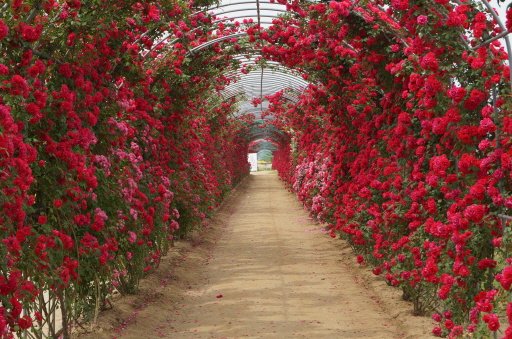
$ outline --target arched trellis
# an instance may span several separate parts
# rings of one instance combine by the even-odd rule
[[[272,152],[278,149],[278,145],[275,140],[271,139],[261,138],[260,139],[256,139],[249,143],[249,152],[259,152],[263,150]]]
[[[249,67],[255,69],[248,72],[242,72],[240,68],[226,71],[225,76],[236,81],[228,86],[219,93],[224,101],[234,98],[238,98],[238,108],[236,115],[252,114],[259,120],[267,106],[263,98],[278,91],[284,91],[285,98],[296,103],[302,90],[306,88],[308,84],[298,73],[286,68],[275,62],[268,62],[264,65],[258,65],[256,60],[260,55],[257,51],[252,50],[248,59],[244,53],[233,58],[239,62],[240,67]],[[214,28],[220,23],[245,20],[250,27],[251,22],[262,27],[267,27],[271,25],[273,20],[288,12],[285,5],[272,1],[229,1],[223,1],[211,8],[205,8],[192,14],[194,16],[200,14],[208,14],[214,17],[212,21]],[[204,43],[189,50],[187,56],[192,57],[203,50],[221,42],[234,41],[245,38],[248,34],[243,26],[240,31],[220,37],[216,37]],[[146,56],[155,48],[164,44],[172,45],[180,40],[172,38],[164,33],[162,39],[156,42],[151,50],[146,52]],[[266,137],[272,137],[268,130],[258,128],[259,132],[264,133]],[[255,98],[259,98],[260,102],[255,108],[251,102]]]
[[[255,70],[248,72],[243,72],[239,69],[233,69],[225,73],[225,77],[237,80],[225,88],[220,94],[222,98],[239,97],[240,114],[244,114],[250,106],[249,102],[254,98],[260,98],[260,115],[264,108],[262,104],[264,96],[288,88],[288,95],[293,101],[297,101],[302,90],[307,87],[308,82],[303,80],[297,72],[284,68],[279,63],[266,61],[264,65],[257,62],[259,55],[257,51],[252,51],[249,58],[242,55],[233,57],[239,62],[240,67],[253,66]],[[207,14],[213,17],[213,29],[220,23],[231,22],[244,22],[236,32],[218,37],[213,36],[212,39],[190,49],[187,56],[192,57],[196,54],[217,44],[242,40],[247,37],[247,28],[257,24],[260,27],[265,28],[271,25],[273,20],[287,13],[286,6],[277,2],[256,0],[252,1],[224,0],[215,6],[204,8],[191,15]],[[388,32],[404,43],[408,33],[402,29],[393,17],[387,13],[385,7],[368,4],[372,10],[360,6],[359,1],[354,1],[350,9],[352,14],[363,19],[373,16],[373,20],[379,20],[388,27]],[[496,40],[502,39],[508,53],[509,67],[512,67],[512,46],[509,38],[509,34],[502,20],[487,0],[479,0],[488,16],[498,24],[502,31],[475,46],[470,46],[461,32],[461,43],[465,45],[468,50],[475,50]],[[152,49],[163,44],[171,46],[180,39],[173,39],[168,41],[171,37],[163,33],[163,38],[155,43]],[[464,5],[458,0],[454,0],[455,4]],[[512,72],[510,72],[510,84],[512,87]],[[253,113],[258,110],[249,110]]]
[[[213,22],[234,21],[238,21],[242,19],[252,19],[261,26],[271,25],[272,19],[279,17],[279,15],[287,13],[286,6],[275,2],[258,0],[254,1],[236,1],[232,2],[226,0],[221,2],[217,6],[210,8],[206,8],[193,14],[202,13],[208,13],[217,17],[224,16],[213,21]],[[464,36],[461,36],[461,40],[468,48],[473,50],[491,43],[496,40],[503,39],[509,56],[509,67],[512,67],[512,46],[510,42],[509,34],[502,19],[496,12],[487,0],[479,0],[492,18],[498,24],[502,31],[478,45],[472,47],[466,44]],[[245,36],[246,32],[242,31],[227,36],[215,38],[205,43],[190,50],[191,55],[192,54],[219,42],[235,38],[239,38]],[[364,16],[370,13],[362,8],[358,8],[359,2],[355,0],[351,10],[358,15]],[[386,21],[391,21],[393,28],[400,26],[390,16],[386,14],[385,8],[380,8],[379,16],[386,17]],[[458,5],[464,5],[459,0],[453,1]],[[156,45],[160,44],[168,38],[165,38],[161,41],[156,43]],[[178,39],[169,42],[170,44],[175,43]],[[512,85],[512,71],[511,73],[511,87]],[[375,11],[375,5],[371,8]]]
[[[227,1],[223,1],[213,7],[208,7],[193,13],[191,16],[203,15],[207,14],[213,16],[212,25],[213,30],[221,23],[237,21],[238,22],[246,20],[248,22],[255,22],[263,26],[271,26],[272,20],[283,14],[287,13],[286,6],[272,1],[258,1],[237,1],[233,2]],[[152,48],[145,52],[146,56],[157,47],[166,44],[171,46],[181,39],[173,37],[164,31],[161,38],[153,44]],[[245,32],[240,32],[241,34],[236,33],[231,35],[209,41],[189,51],[192,53],[196,50],[200,50],[221,41],[238,37],[243,36]],[[200,27],[195,29],[202,29]]]
[[[234,83],[229,85],[220,93],[228,96],[236,94],[245,94],[249,100],[253,98],[259,98],[263,100],[264,96],[273,94],[274,93],[288,88],[298,94],[309,84],[296,76],[280,70],[277,70],[262,68],[262,70],[256,70],[242,76],[238,74],[235,75],[240,77],[240,80]]]
[[[219,92],[224,101],[228,100],[232,98],[237,98],[237,110],[234,115],[240,116],[248,114],[253,115],[256,120],[251,129],[250,140],[254,140],[254,138],[267,138],[271,140],[276,140],[280,139],[282,133],[274,127],[270,125],[263,128],[257,126],[264,120],[268,120],[270,117],[263,117],[264,113],[268,108],[268,103],[265,99],[266,96],[279,92],[283,92],[283,99],[292,102],[297,102],[303,90],[308,86],[309,82],[303,79],[298,72],[283,66],[279,62],[269,61],[259,64],[258,60],[261,56],[258,50],[252,50],[249,55],[243,53],[233,58],[239,62],[240,68],[228,70],[224,74],[225,76],[236,80]],[[259,99],[259,102],[253,102],[254,99]],[[207,48],[208,44],[200,48]],[[196,52],[200,51],[200,49],[193,51]]]
[[[297,72],[282,66],[278,62],[267,61],[263,64],[258,64],[257,59],[262,56],[254,50],[249,57],[242,54],[233,58],[239,62],[240,68],[226,71],[225,76],[237,80],[228,86],[219,93],[224,99],[238,96],[240,99],[239,105],[241,106],[238,114],[245,114],[248,112],[246,108],[252,107],[251,101],[255,98],[259,98],[259,108],[251,111],[259,116],[267,108],[263,106],[264,97],[273,93],[286,90],[286,97],[293,101],[297,101],[301,92],[306,88],[309,83],[303,79]],[[212,40],[206,43],[192,49],[188,52],[192,55],[219,42],[246,36],[248,32],[240,32],[234,34]],[[253,70],[246,72],[241,70],[245,67],[254,68]]]
[[[275,143],[283,138],[283,132],[279,130],[272,125],[265,124],[261,122],[252,125],[249,133],[251,141],[262,139],[269,140],[273,140]]]
[[[281,7],[275,4],[277,8],[268,7],[264,7],[263,4],[271,6],[270,2],[254,1],[238,1],[232,2],[226,1],[222,2],[210,12],[218,16],[222,14],[228,15],[229,20],[237,20],[251,17],[250,12],[252,11],[252,18],[262,26],[262,18],[276,17],[287,12]],[[503,31],[490,38],[478,45],[472,47],[467,44],[465,37],[461,35],[461,40],[469,49],[473,50],[491,43],[496,40],[503,39],[508,53],[509,63],[509,67],[512,67],[512,48],[510,43],[509,34],[503,22],[487,0],[480,1],[491,16],[498,24]],[[231,84],[224,92],[229,93],[233,91],[233,88],[237,88],[236,94],[246,94],[246,97],[257,97],[256,92],[257,85],[255,85],[257,78],[254,71],[247,74],[242,74],[233,70],[232,74],[236,75],[240,80],[238,81],[253,82],[252,86]],[[242,38],[248,34],[244,30],[237,33],[213,39],[205,43],[190,50],[192,55],[217,43],[235,38]],[[259,80],[260,84],[259,97],[261,98],[269,93],[264,93],[262,84],[264,80],[265,71],[262,66],[261,73]],[[351,9],[359,16],[364,17],[369,12],[361,8],[357,12],[358,1],[355,1]],[[390,25],[392,29],[399,26],[390,16],[386,14],[385,8],[381,8],[380,15],[384,16],[397,26]],[[275,14],[269,15],[262,10],[269,11],[275,10]],[[296,76],[297,82],[299,83],[303,80]],[[279,80],[275,79],[275,84],[277,88]],[[511,73],[510,83],[512,87],[512,71]],[[307,87],[307,82],[302,81],[305,85],[303,88]],[[455,1],[459,5],[463,4],[459,1]],[[242,65],[251,63],[240,62]],[[286,82],[287,75],[282,79]],[[301,88],[301,85],[294,88]]]
[[[239,82],[246,80],[250,86],[235,86],[235,84],[228,86],[232,91],[221,90],[220,93],[222,93],[220,100],[228,100],[232,98],[238,98],[238,110],[236,114],[257,114],[262,112],[261,107],[253,107],[250,103],[250,98],[248,93],[248,89],[258,94],[258,81],[259,79],[259,98],[263,97],[262,82],[267,80],[267,78],[261,76],[258,78],[258,73],[254,73],[254,78],[251,78],[253,74],[249,73],[247,74],[238,70],[235,66],[225,73],[226,76],[239,79]],[[196,46],[194,51],[189,51],[188,55],[192,57],[198,54],[219,42],[229,44],[244,40],[247,34],[242,26],[241,31],[231,30],[232,34],[228,38],[212,36],[210,40],[200,46]],[[262,140],[261,137],[270,138],[274,140],[284,136],[278,129],[263,125],[265,127],[259,128],[255,128],[259,126],[255,123],[249,131],[248,136],[251,139],[258,140]],[[245,62],[244,58],[240,57],[238,65],[248,65],[255,68],[261,68],[261,72],[263,75],[266,70],[272,71],[280,68],[279,64],[269,62],[263,63],[259,63],[257,60],[259,54],[251,52],[253,57],[246,58],[250,60]],[[291,83],[295,80],[302,82],[300,79],[300,75],[292,75],[291,80],[289,80],[283,96],[292,102],[296,101],[300,94],[300,90],[304,87],[300,86],[294,87]],[[214,22],[219,24],[230,21],[236,17],[239,19],[252,18],[251,14],[234,9],[224,11],[224,14],[234,15],[233,18],[225,17],[213,20]],[[286,79],[291,73],[283,67],[282,68],[284,75],[276,76],[276,81],[271,84],[269,80],[269,92],[276,90],[287,81]],[[510,51],[510,45],[508,42],[508,32],[503,31],[473,47],[466,45],[467,49],[474,49],[489,43],[496,39],[505,38],[508,50]],[[251,20],[260,24],[265,24],[267,18],[273,18],[273,14],[265,14],[260,11],[261,2],[258,1],[254,3],[257,15],[256,20]],[[36,56],[40,56],[46,59],[51,59],[51,57],[46,57],[37,50],[37,45],[32,50]],[[13,109],[18,109],[18,113],[23,110],[23,105],[17,105],[18,101],[14,101]],[[153,28],[152,33],[153,38],[159,32],[158,28]],[[161,43],[163,44],[167,42],[175,37],[170,36]],[[52,81],[53,75],[51,75],[42,81]],[[173,49],[173,43],[168,43],[168,50]],[[126,102],[120,100],[120,106],[124,107]],[[2,6],[2,11],[9,6],[7,3]],[[53,107],[48,109],[48,113],[54,113]],[[490,9],[489,3],[485,2],[486,8]],[[29,18],[33,16],[32,13],[27,13]],[[141,67],[140,75],[143,75],[144,73]],[[171,41],[177,42],[180,39],[175,39]],[[23,48],[28,48],[27,45],[23,44]],[[113,67],[118,68],[114,61]],[[70,80],[62,78],[63,82]],[[159,45],[158,43],[154,43],[153,46]],[[147,180],[147,182],[154,182],[151,180]],[[69,50],[64,47],[64,51]],[[494,95],[494,101],[496,101],[496,97]],[[110,113],[105,110],[105,114]],[[36,140],[39,144],[43,144],[37,140]],[[53,186],[49,188],[53,191]],[[395,31],[390,30],[391,34]],[[115,97],[115,91],[112,91]],[[275,11],[277,12],[284,13],[281,11]],[[503,24],[501,23],[502,28],[504,28]],[[58,59],[55,63],[59,63]],[[11,65],[15,65],[14,61]],[[105,75],[109,75],[112,73],[108,73]],[[51,199],[47,201],[51,203]],[[316,113],[316,110],[311,112]],[[351,9],[355,11],[354,7]],[[93,161],[91,157],[91,164]],[[165,50],[161,53],[164,54]],[[135,56],[139,56],[136,53]],[[259,104],[263,106],[263,103]],[[43,196],[41,193],[39,196]],[[58,100],[53,101],[57,102]]]

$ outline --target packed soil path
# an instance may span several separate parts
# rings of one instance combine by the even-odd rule
[[[380,278],[372,277],[368,267],[359,267],[354,264],[354,257],[347,245],[340,240],[332,240],[323,230],[323,226],[313,222],[292,194],[286,190],[273,171],[250,176],[228,200],[210,229],[213,238],[204,239],[198,235],[190,240],[188,245],[177,249],[181,254],[162,267],[141,290],[142,295],[122,300],[110,311],[105,312],[98,332],[90,334],[90,338],[111,337],[134,338],[391,338],[430,338],[431,322],[426,318],[411,316],[411,305],[401,300],[398,291],[385,285]]]

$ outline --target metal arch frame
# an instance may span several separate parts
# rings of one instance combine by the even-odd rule
[[[303,79],[297,74],[293,74],[293,70],[291,70],[283,66],[275,65],[274,64],[273,68],[264,68],[263,75],[269,76],[271,78],[278,78],[285,79],[291,87],[298,88],[302,89],[308,86],[309,82]],[[233,70],[225,73],[224,75],[228,77],[242,77],[246,81],[250,81],[259,76],[256,71],[252,71],[246,74],[242,73],[238,70]],[[227,89],[238,86],[239,82],[226,86],[226,90]]]
[[[259,97],[259,93],[256,91],[251,92],[249,88],[239,88],[235,89],[237,90],[227,91],[220,95],[224,98],[232,98],[238,96],[243,96],[243,99],[239,100],[240,101],[244,100],[247,101],[252,101],[249,98]],[[288,93],[287,96],[294,99],[298,101],[301,91],[293,89],[289,87],[276,85],[271,87],[268,91],[264,93],[264,96],[271,95],[276,92],[290,90],[295,92],[297,94]],[[264,101],[266,100],[262,100],[262,102]]]
[[[297,93],[300,94],[300,91],[297,90],[293,88],[283,88],[283,98],[289,101],[289,102],[293,102],[295,103],[299,101],[299,96],[292,93],[292,91]],[[226,101],[234,98],[237,96],[244,96],[246,93],[242,91],[237,93],[236,92],[228,93],[228,95],[227,96],[223,96],[224,101]],[[249,100],[244,100],[243,102],[249,102]],[[242,101],[238,102],[242,103]]]
[[[292,103],[296,103],[300,100],[298,96],[290,95],[290,93],[286,93],[286,91],[284,95],[283,93],[283,99],[287,100],[287,101]],[[251,101],[247,100],[242,100],[244,101],[240,101],[239,104],[249,103]],[[230,96],[227,98],[232,98],[238,95],[243,94],[241,93],[237,93],[237,94]],[[261,110],[260,111],[262,110],[261,107],[257,109]],[[240,109],[238,110],[242,111],[245,109]]]
[[[273,87],[280,87],[284,89],[287,88],[293,89],[297,91],[298,92],[303,92],[299,90],[301,89],[295,88],[293,87],[288,84],[282,82],[278,82],[278,80],[271,80],[271,84],[269,81],[269,87],[275,88]],[[247,86],[242,85],[240,86],[229,86],[231,87],[225,89],[220,92],[221,96],[224,93],[237,93],[239,89],[248,88],[253,88],[256,86],[254,85],[245,85]]]
[[[237,111],[234,116],[238,117],[252,114],[253,115],[254,115],[256,119],[260,120],[264,120],[261,116],[262,112],[259,107],[254,107],[250,108]]]
[[[240,102],[243,100],[248,102],[252,100],[248,98],[260,97],[258,91],[254,91],[253,89],[252,93],[250,88],[243,88],[236,91],[232,91],[224,93],[227,94],[226,98],[232,98],[238,95],[243,96],[244,96],[244,99],[240,100]],[[265,91],[264,96],[271,95],[274,93],[281,91],[285,91],[291,87],[281,86],[275,85],[266,92]],[[288,97],[296,99],[298,102],[300,92],[296,91],[297,95],[287,95]],[[263,103],[266,100],[262,100]]]
[[[299,99],[298,97],[294,97],[289,91],[285,91],[283,94],[283,98],[289,102],[292,103],[296,103],[300,100]],[[223,98],[215,107],[217,107],[223,103],[234,98],[239,95],[244,94],[242,93],[232,93],[231,95],[224,97]],[[243,102],[239,102],[239,104],[242,103],[247,103],[250,101],[244,100]],[[294,90],[296,89],[289,88],[285,88],[285,90],[289,89],[290,90]],[[244,112],[244,110],[240,110],[240,112]]]
[[[247,35],[247,32],[243,31],[241,32],[240,32],[228,35],[213,39],[202,44],[191,49],[187,52],[187,56],[193,55],[195,53],[216,43],[234,38],[245,36]]]
[[[271,81],[272,85],[276,85],[285,88],[290,88],[295,90],[298,92],[302,92],[302,89],[304,89],[308,86],[292,87],[293,83],[287,83],[278,81],[280,80],[273,79],[269,81]],[[238,82],[227,86],[219,92],[222,94],[223,93],[236,92],[238,88],[245,87],[254,87],[254,85],[246,84],[247,85],[242,85]]]
[[[255,126],[251,128],[250,136],[250,140],[252,141],[260,139],[274,140],[272,141],[279,143],[282,139],[286,138],[286,132],[285,132],[274,127],[274,128],[265,127],[258,130],[256,124]]]
[[[273,65],[263,68],[266,70],[265,74],[282,74],[295,79],[295,83],[299,85],[305,85],[309,82],[305,81],[301,81],[302,78],[300,74],[296,74],[291,70],[277,64]],[[231,70],[224,73],[224,76],[229,77],[235,77],[240,76],[247,77],[250,73],[254,74],[257,70],[251,70],[248,72],[243,73],[242,71],[237,69],[238,70]],[[247,65],[252,66],[258,64],[252,64],[246,63],[241,65]]]
[[[512,90],[512,46],[510,40],[509,34],[510,34],[501,19],[494,10],[490,4],[487,0],[480,0],[485,6],[490,13],[493,18],[503,31],[502,34],[504,34],[502,37],[505,41],[506,48],[507,50],[510,74],[509,84]],[[498,39],[500,39],[496,37],[490,39],[482,43],[481,45],[486,45]]]
[[[233,57],[234,60],[238,60],[239,61],[241,65],[255,65],[257,64],[256,60],[258,57],[262,57],[262,55],[260,54],[253,54],[248,59],[245,55],[247,54],[240,54]],[[283,66],[280,62],[271,60],[265,60],[265,63],[271,66],[267,68],[270,69],[281,69],[286,71],[286,73],[293,74],[300,74],[299,70],[288,68],[290,67]]]
[[[266,139],[267,138],[261,138],[257,139],[253,140],[252,139],[251,144],[254,143],[254,144],[262,142],[273,143],[275,143],[275,141]]]
[[[276,73],[264,72],[264,75],[271,76],[269,77],[274,78],[269,81],[273,82],[277,82],[276,78],[283,79],[287,81],[288,81],[289,86],[284,86],[287,87],[301,88],[303,89],[308,86],[309,83],[304,83],[297,80],[297,77],[289,76],[287,77],[285,73]],[[253,75],[247,74],[247,75],[243,77],[244,81],[249,81],[254,80],[257,76],[258,75],[251,76]],[[229,90],[231,88],[236,87],[240,83],[238,82],[226,86],[225,90]],[[277,84],[282,84],[282,82],[281,82]]]
[[[236,2],[227,4],[221,4],[217,5],[214,7],[208,7],[202,10],[192,13],[192,15],[196,15],[202,13],[208,13],[209,11],[213,11],[217,9],[221,9],[227,7],[234,6],[251,4],[255,4],[255,1],[238,1],[240,2]],[[275,2],[258,0],[262,4],[274,5],[275,6],[283,7],[284,5]]]
[[[287,11],[282,9],[283,5],[278,3],[266,2],[266,1],[261,4],[267,4],[276,6],[280,8],[260,8],[260,0],[253,1],[255,2],[249,1],[237,2],[228,4],[220,5],[213,8],[207,8],[201,11],[193,13],[194,16],[200,13],[208,13],[216,17],[222,16],[223,14],[244,12],[249,11],[255,11],[257,15],[246,15],[224,18],[218,21],[214,20],[213,23],[222,21],[235,20],[241,18],[247,18],[256,17],[258,22],[258,26],[261,27],[261,17],[271,18],[273,19],[278,17],[282,13],[286,13]],[[246,35],[248,34],[244,31],[214,39],[198,46],[190,50],[188,54],[194,54],[196,51],[201,50],[215,43],[236,37]],[[226,8],[242,4],[245,5],[252,5],[256,4],[256,8],[250,6],[216,13],[215,10]],[[262,15],[260,11],[274,12],[277,14],[273,16],[269,14]]]
[[[246,114],[259,113],[261,114],[262,112],[260,108],[252,106],[253,107],[239,108],[240,109],[236,112],[239,113],[234,115],[236,116],[241,116]],[[296,103],[299,101],[295,99],[297,98],[291,98],[284,96],[283,95],[283,99],[284,99],[290,103]],[[268,106],[264,109],[268,109],[270,107]],[[244,103],[248,103],[246,100]]]
[[[263,125],[265,121],[261,119],[259,119],[255,121],[250,126],[252,131],[257,131],[268,132],[270,131],[275,132],[279,132],[275,134],[278,134],[283,135],[281,134],[285,133],[273,125],[267,125],[269,124]],[[257,134],[261,135],[261,132]],[[253,135],[257,133],[252,133]]]
[[[277,18],[279,14],[286,13],[287,11],[281,8],[285,6],[275,2],[256,0],[258,1],[244,1],[231,3],[222,5],[218,5],[215,7],[208,7],[202,10],[191,13],[190,17],[203,13],[212,15],[217,20],[212,20],[212,24],[243,18],[247,18],[260,17],[272,19]],[[222,18],[217,18],[224,14],[248,11],[258,11],[257,9],[251,6],[243,7],[238,9],[221,12],[215,12],[217,10],[239,5],[254,5],[255,3],[269,5],[270,7],[260,9],[263,11],[276,12],[276,15],[265,14],[247,15],[238,16]],[[170,37],[170,35],[164,37],[153,45],[151,49],[144,54],[144,58],[157,47],[165,43]],[[173,40],[168,42],[169,46],[180,40],[179,38],[174,38]],[[273,24],[270,20],[269,22],[265,22],[265,24]],[[202,28],[200,27],[196,27],[193,31]],[[279,7],[277,8],[271,8],[273,7]]]
[[[273,64],[274,68],[270,67],[263,67],[266,71],[266,73],[275,74],[281,74],[287,77],[290,77],[294,79],[297,79],[296,82],[302,84],[307,84],[308,82],[298,75],[288,71],[289,69],[284,66],[274,65]],[[243,75],[247,76],[251,76],[254,75],[255,71],[251,71],[246,74]],[[224,73],[226,75],[237,75],[232,71]]]
[[[273,11],[279,13],[285,13],[288,11],[281,9],[284,5],[274,2],[257,0],[255,1],[239,1],[232,3],[218,5],[214,7],[209,7],[193,13],[190,15],[196,15],[200,13],[209,13],[215,16],[218,16],[225,13],[234,13],[238,12],[256,10],[257,12],[258,21],[260,21],[260,17],[267,17],[266,15],[262,16],[259,12],[261,4],[269,5],[270,8],[263,8],[260,10]],[[486,45],[496,40],[503,38],[507,49],[509,66],[511,68],[510,77],[510,85],[512,88],[512,47],[509,36],[510,32],[508,32],[502,20],[496,13],[488,1],[489,0],[479,0],[485,7],[502,30],[502,32],[495,36],[483,42],[475,47],[470,47],[462,36],[461,39],[466,45],[468,49],[473,50]],[[196,47],[189,51],[190,55],[200,50],[209,46],[213,43],[244,35],[240,33],[235,34],[220,38],[215,39]],[[225,12],[216,13],[215,11],[239,5],[246,5],[246,7],[234,10],[229,10]],[[351,9],[352,12],[357,13],[356,7],[360,1],[355,0]],[[165,37],[154,46],[159,46],[169,38]],[[239,17],[233,17],[231,18],[220,19],[223,21],[239,19]],[[459,0],[453,0],[458,5],[464,4]],[[180,39],[175,39],[168,44],[173,44]],[[248,5],[253,5],[256,4],[258,8],[251,7]],[[145,54],[145,56],[149,54],[153,49],[153,48]],[[268,17],[276,18],[277,16],[268,15]],[[254,17],[248,15],[240,17]],[[271,8],[273,6],[278,7],[279,8]],[[318,1],[309,1],[313,3]],[[386,12],[381,8],[382,12]]]
[[[250,142],[249,149],[258,152],[265,150],[273,151],[277,150],[277,142],[273,140],[270,140],[266,138],[260,138],[254,140]]]
[[[269,120],[268,118],[262,119],[261,115],[262,111],[260,107],[248,107],[239,109],[234,113],[234,117],[240,117],[249,114],[260,113],[260,115],[255,117],[256,121],[251,124],[249,132],[248,131],[249,140],[253,141],[259,139],[265,139],[277,142],[282,138],[286,136],[286,133],[272,125],[268,125],[262,128],[258,128],[258,124]],[[287,96],[285,91],[285,93],[282,97],[290,103],[294,103],[298,102],[298,98],[291,98]],[[219,105],[235,97],[240,94],[234,94],[225,98],[217,105]],[[248,101],[243,101],[242,104],[248,104]]]
[[[251,128],[250,135],[250,139],[251,141],[261,139],[266,139],[266,138],[271,140],[276,139],[275,135],[281,136],[283,132],[279,131],[277,128],[271,129],[264,128],[266,129],[261,131],[261,133],[257,133],[253,132],[257,129]]]
[[[308,86],[309,82],[303,80],[299,74],[293,74],[296,72],[274,61],[271,66],[263,69],[263,76],[268,77],[266,83],[270,85],[272,91],[286,88],[291,89],[299,93],[303,91]],[[234,70],[226,73],[225,75],[229,77],[239,77],[241,78],[240,82],[236,82],[227,86],[223,92],[236,91],[238,86],[242,90],[249,85],[251,80],[254,81],[257,77],[262,75],[255,73],[258,71],[253,71],[247,74],[243,74],[238,70]],[[264,92],[260,82],[260,94]],[[270,92],[267,87],[265,92]],[[247,62],[243,64],[251,64],[251,62]],[[251,88],[256,87],[253,84]],[[246,83],[241,83],[242,80]],[[263,99],[261,95],[259,96]]]
[[[240,9],[235,9],[217,13],[213,13],[214,16],[217,17],[222,17],[220,16],[231,13],[243,12],[254,11],[257,9],[251,8],[238,8]],[[261,11],[266,11],[282,13],[287,13],[288,11],[280,9],[274,9],[266,8],[262,8]],[[238,18],[240,17],[235,17],[233,18],[229,18],[232,19]],[[273,18],[277,17],[277,15],[276,16],[272,16]],[[216,22],[216,20],[212,21],[215,22]],[[271,15],[266,14],[269,16]]]
[[[303,90],[284,85],[284,86],[275,83],[272,87],[273,93],[277,91],[284,91],[289,97],[294,98],[298,101],[300,93],[302,93]],[[245,96],[246,100],[251,101],[247,99],[247,95],[253,95],[246,91],[246,88],[231,88],[219,94],[224,98],[229,99],[227,98],[232,98],[238,96]],[[270,95],[270,93],[264,95]]]
[[[295,102],[298,102],[301,91],[284,86],[275,85],[265,95],[270,95],[273,93],[280,91],[284,91],[287,97],[294,99]],[[256,90],[252,95],[246,88],[241,88],[232,91],[224,92],[223,98],[232,98],[238,96],[242,96],[245,98],[239,101],[241,102],[243,101],[247,102],[252,101],[248,99],[248,95],[249,96],[257,97],[258,93]],[[294,91],[298,94],[287,93],[285,92],[288,90]]]
[[[310,83],[298,75],[287,72],[287,68],[281,67],[283,68],[275,68],[277,69],[269,68],[265,68],[265,75],[272,75],[285,77],[298,87],[305,87]],[[246,74],[241,74],[246,78],[253,78],[255,71],[252,71]],[[240,75],[237,73],[230,72],[223,75],[229,76],[233,76]],[[231,86],[233,85],[228,85]]]
[[[499,17],[495,12],[487,0],[481,0],[482,3],[502,30],[499,34],[485,41],[473,48],[466,43],[463,35],[461,38],[467,48],[472,50],[490,43],[504,37],[509,59],[509,66],[512,70],[512,50],[509,36],[505,26]],[[229,96],[231,92],[237,95],[257,95],[256,83],[254,85],[235,83],[237,84],[228,85],[223,92]],[[191,54],[195,53],[216,43],[235,37],[247,36],[245,31],[240,32],[217,38],[195,47],[188,52]],[[259,75],[253,74],[243,74],[237,70],[233,70],[225,75],[230,76],[240,76],[247,82],[255,81]],[[254,8],[243,7],[243,8],[212,14],[218,16],[223,14],[236,13],[240,13],[246,11],[253,11]],[[253,61],[256,57],[245,58],[239,55],[238,59],[242,65],[256,65],[256,62]],[[282,87],[277,81],[271,79],[266,81],[269,86],[265,89],[268,91]],[[263,98],[263,76],[267,74],[271,74],[275,75],[275,72],[265,72],[262,65],[259,96]],[[224,8],[228,9],[236,4],[243,4],[245,5],[254,4],[254,2],[241,2],[219,6],[215,9]],[[261,27],[261,17],[259,0],[256,0],[258,20],[259,27]],[[352,11],[355,15],[362,15],[362,13],[359,14],[357,8],[355,8],[357,1],[355,1]],[[295,76],[282,72],[281,76],[289,79]],[[512,72],[510,72],[510,85],[512,88]],[[227,18],[221,20],[232,20],[238,18]],[[306,88],[308,81],[305,85],[298,88]],[[385,18],[376,18],[383,22]],[[278,10],[279,14],[287,11]],[[455,0],[455,3],[461,4],[459,0]],[[253,17],[248,15],[240,17]],[[379,16],[376,12],[373,16]],[[391,33],[394,34],[391,27]],[[270,11],[273,9],[265,9]],[[395,35],[399,34],[397,31]],[[293,86],[288,87],[293,88]]]
[[[270,105],[266,102],[260,106],[255,107],[251,105],[248,101],[244,101],[243,104],[245,105],[239,105],[239,106],[233,114],[235,116],[242,116],[248,114],[253,114],[260,113],[257,115],[261,116],[262,113],[270,107]],[[291,103],[296,103],[298,102],[297,98],[291,97],[283,97],[283,99]]]
[[[242,18],[252,18],[255,16],[249,15],[241,15],[243,16],[238,16],[235,18],[228,17],[213,21],[213,23],[215,23],[229,21]],[[260,15],[260,17],[265,18],[276,18],[275,16],[267,15]],[[272,24],[272,22],[262,22],[265,24]]]

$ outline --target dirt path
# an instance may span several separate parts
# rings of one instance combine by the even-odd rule
[[[89,335],[89,338],[301,338],[430,338],[431,321],[410,315],[411,305],[400,300],[400,293],[371,275],[366,268],[360,268],[355,265],[353,255],[342,241],[334,241],[323,233],[321,225],[313,224],[293,195],[284,190],[275,173],[253,175],[241,185],[221,210],[207,238],[194,237],[191,241],[181,243],[170,257],[166,259],[161,268],[141,286],[141,295],[125,298],[117,302],[113,310],[105,312],[100,323],[100,331]]]

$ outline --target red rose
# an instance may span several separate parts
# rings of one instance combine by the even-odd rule
[[[23,96],[24,98],[28,97],[29,93],[29,87],[27,81],[21,76],[17,74],[11,78],[11,92],[14,96],[15,95]]]
[[[496,279],[506,291],[510,290],[512,283],[512,266],[506,266],[501,273],[496,276]]]
[[[486,324],[487,322],[488,329],[492,331],[496,331],[499,329],[500,325],[498,316],[495,314],[486,314],[483,316],[483,320]]]
[[[510,6],[507,8],[506,15],[506,27],[509,32],[511,32],[512,30],[512,6]]]
[[[47,217],[44,215],[40,215],[38,218],[38,223],[42,225],[46,224],[47,222]]]
[[[496,130],[496,126],[493,121],[489,118],[485,118],[480,121],[480,130],[482,133],[486,133],[493,132]]]
[[[481,222],[486,212],[486,207],[483,205],[481,205],[474,204],[467,207],[464,212],[464,217],[473,222]]]
[[[9,28],[8,27],[2,19],[0,19],[0,40],[2,40],[7,36],[9,32]]]
[[[31,318],[27,315],[24,316],[18,319],[18,324],[20,328],[24,330],[29,328],[32,326],[32,322]]]
[[[450,166],[450,162],[446,155],[444,154],[440,156],[435,156],[430,159],[430,168],[434,173],[436,175],[442,177],[446,176],[446,172],[447,170]]]
[[[470,97],[465,101],[464,106],[466,109],[471,110],[475,110],[479,105],[483,103],[486,98],[486,94],[479,90],[475,89],[470,92]]]
[[[32,26],[28,25],[24,23],[20,23],[19,27],[21,33],[22,39],[28,42],[33,42],[37,41],[40,37],[42,32],[43,27],[42,25]]]
[[[437,59],[434,53],[433,52],[429,52],[422,58],[420,64],[422,68],[426,70],[437,71],[439,67]]]

